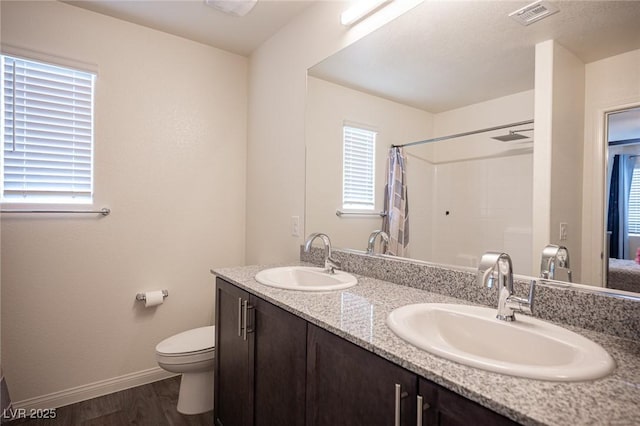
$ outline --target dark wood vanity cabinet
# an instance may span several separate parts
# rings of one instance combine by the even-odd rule
[[[222,426],[250,425],[269,426],[273,425],[346,426],[436,425],[449,426],[485,425],[496,426],[518,424],[478,404],[421,377],[346,340],[310,323],[217,277],[216,286],[216,322],[215,401],[214,414],[216,424]],[[422,419],[419,425],[418,406]]]
[[[470,425],[479,426],[514,426],[519,424],[507,418],[432,382],[420,377],[419,380],[419,394],[423,399],[423,408],[422,406],[423,418],[422,425],[455,426],[466,426]]]
[[[216,282],[216,320],[214,388],[214,414],[217,425],[252,425],[252,407],[250,381],[249,355],[250,345],[254,337],[252,333],[243,338],[242,332],[242,304],[244,300],[248,301],[250,294],[218,278]]]
[[[414,426],[416,422],[415,403],[417,388],[417,376],[410,372],[356,345],[313,325],[309,325],[307,340],[307,425],[320,426],[351,426],[355,425],[380,426],[396,425],[396,414],[402,426]]]
[[[217,277],[216,284],[216,349],[214,383],[215,389],[214,393],[215,405],[214,414],[216,424],[225,426],[248,425],[304,425],[306,353],[306,321],[238,288]]]
[[[498,426],[518,424],[482,406],[402,368],[346,340],[313,325],[309,325],[307,340],[307,425],[320,426],[352,426],[356,425],[377,426],[401,425],[406,426]],[[418,406],[421,411],[421,420],[418,415]]]
[[[254,393],[253,403],[254,409],[254,425],[259,426],[285,425],[298,426],[304,425],[306,353],[306,342],[307,322],[300,318],[268,302],[252,296],[250,300],[255,310],[254,334],[255,338],[254,350],[250,352],[250,363],[253,367]]]

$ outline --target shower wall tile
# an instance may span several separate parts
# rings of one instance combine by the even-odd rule
[[[514,229],[530,231],[532,219],[532,155],[528,153],[492,158],[481,158],[444,163],[436,165],[436,183],[433,188],[433,238],[429,241],[432,246],[432,256],[423,256],[420,251],[411,252],[411,258],[426,259],[439,263],[464,266],[469,264],[466,260],[470,255],[479,258],[488,248],[498,251],[505,251],[505,232]],[[513,265],[517,273],[531,274],[531,247],[518,244]]]

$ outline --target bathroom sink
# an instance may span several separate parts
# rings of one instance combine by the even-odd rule
[[[356,277],[343,271],[336,270],[334,274],[326,273],[323,268],[315,267],[291,266],[293,267],[279,267],[264,270],[255,275],[255,279],[260,283],[268,286],[291,290],[308,291],[328,291],[345,289],[356,285],[357,281]]]
[[[465,305],[424,303],[403,306],[391,312],[387,318],[387,324],[394,333],[404,340],[422,349],[444,358],[477,368],[514,376],[553,381],[580,381],[597,379],[607,375],[616,367],[613,359],[600,345],[570,330],[524,315],[518,315],[515,322],[507,322],[496,319],[496,309]]]

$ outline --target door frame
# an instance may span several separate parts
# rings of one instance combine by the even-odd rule
[[[593,213],[590,230],[592,244],[590,251],[585,250],[583,265],[590,268],[591,283],[603,287],[607,286],[608,256],[605,252],[607,242],[606,231],[606,212],[608,201],[606,200],[609,153],[608,146],[608,115],[626,110],[640,107],[640,97],[624,103],[598,108],[596,115],[596,129],[594,141],[593,174],[593,187],[595,193],[592,200]],[[588,189],[588,184],[583,177],[583,195]],[[600,261],[589,261],[589,259],[600,259]],[[583,212],[589,206],[583,205]]]

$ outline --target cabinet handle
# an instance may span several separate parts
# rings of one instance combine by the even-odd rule
[[[238,336],[241,337],[242,335],[242,302],[243,304],[242,298],[238,298]]]
[[[417,395],[417,426],[422,426],[423,424],[423,412],[429,409],[431,405],[425,402],[424,403],[424,399],[421,395]]]
[[[246,333],[251,333],[255,332],[256,322],[256,307],[249,304],[247,304],[246,310],[251,312],[247,315],[248,320],[245,320],[245,325]]]
[[[242,302],[242,313],[243,321],[244,325],[242,334],[243,340],[247,340],[247,320],[248,300],[247,302],[246,300]]]
[[[394,425],[396,426],[400,426],[400,414],[401,392],[401,385],[399,384],[395,384],[395,421]]]

